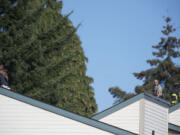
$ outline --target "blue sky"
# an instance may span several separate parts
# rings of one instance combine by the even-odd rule
[[[96,101],[98,105],[98,111],[101,111],[113,105],[114,100],[108,91],[108,88],[112,87],[117,86],[124,90],[128,92],[133,92],[136,85],[142,84],[142,81],[138,80],[134,77],[132,73],[147,69],[150,67],[146,62],[147,59],[153,59],[152,52],[152,45],[158,44],[160,40],[162,27],[165,23],[164,24],[163,16],[170,16],[174,25],[177,29],[176,35],[180,35],[180,0],[149,0],[151,1],[143,0],[64,0],[63,2],[64,4],[62,13],[66,14],[73,10],[75,12],[69,17],[76,27],[80,22],[82,24],[76,33],[79,35],[85,54],[89,61],[87,64],[87,75],[93,78],[95,82],[91,85],[95,88],[94,89]],[[175,61],[180,64],[178,60]]]

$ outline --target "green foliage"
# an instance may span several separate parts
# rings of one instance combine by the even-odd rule
[[[74,27],[68,17],[71,14],[63,16],[61,13],[63,1],[58,2],[55,0],[4,0],[0,0],[0,29],[1,27],[0,36],[0,58],[1,64],[4,64],[6,69],[8,70],[10,87],[14,91],[45,102],[85,116],[90,116],[97,111],[97,106],[94,97],[93,89],[90,85],[94,80],[86,75],[86,65],[87,59],[84,55],[80,40],[76,33],[79,26]]]
[[[112,98],[115,98],[115,100],[114,104],[123,102],[124,101],[128,99],[133,97],[134,96],[136,95],[132,93],[128,93],[122,90],[118,87],[113,87],[109,88],[109,90],[110,94],[114,97]]]
[[[171,20],[168,16],[165,20],[167,26],[163,26],[162,34],[163,32],[164,37],[161,38],[161,40],[158,45],[151,46],[156,50],[158,50],[152,53],[156,58],[151,60],[147,60],[147,64],[148,62],[152,67],[152,68],[142,71],[139,73],[134,73],[134,76],[138,79],[143,80],[143,84],[144,85],[140,86],[139,85],[135,87],[135,92],[136,94],[131,93],[127,93],[119,88],[115,87],[109,88],[109,91],[113,97],[114,98],[116,99],[115,103],[118,103],[128,99],[132,97],[137,94],[147,91],[150,93],[153,93],[153,83],[155,79],[159,79],[160,84],[163,84],[164,88],[163,89],[163,97],[167,100],[171,101],[171,95],[170,97],[171,92],[175,89],[174,84],[178,82],[180,82],[180,67],[176,65],[173,61],[175,59],[180,57],[180,39],[177,38],[172,36],[171,37],[172,33],[176,31],[176,29],[170,24]]]
[[[179,67],[172,61],[175,59],[179,57],[180,57],[180,39],[179,39],[175,37],[171,36],[172,34],[176,29],[170,24],[171,20],[168,16],[165,20],[166,22],[166,26],[164,26],[162,32],[164,36],[164,37],[161,38],[161,40],[158,45],[152,46],[156,51],[155,50],[152,54],[157,58],[151,60],[147,60],[147,64],[148,63],[153,67],[147,70],[143,71],[142,71],[139,73],[134,73],[134,76],[138,79],[143,80],[143,85],[141,86],[136,86],[135,91],[136,93],[140,93],[144,91],[148,91],[148,92],[152,93],[153,89],[153,81],[156,79],[158,79],[160,83],[164,85],[163,94],[164,92],[164,98],[168,100],[170,100],[170,94],[171,92],[174,88],[174,83],[176,82],[180,82],[180,77],[179,79],[180,73],[180,67]]]

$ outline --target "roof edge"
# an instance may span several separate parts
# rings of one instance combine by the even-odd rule
[[[144,92],[145,98],[151,101],[163,106],[167,108],[169,108],[170,104],[169,102],[161,98],[154,96],[153,95],[148,93],[149,92]]]
[[[100,120],[100,119],[105,117],[111,114],[112,113],[117,111],[131,104],[132,103],[133,103],[143,98],[144,98],[144,93],[142,93],[129,99],[121,103],[115,105],[102,111],[103,112],[100,112],[94,115],[92,118],[96,120]]]
[[[171,123],[168,123],[168,129],[175,131],[179,133],[180,133],[180,126],[175,125]]]
[[[178,109],[180,109],[180,103],[177,104],[169,108],[169,113],[176,111]]]
[[[143,98],[144,98],[153,102],[160,105],[165,107],[168,108],[169,108],[170,103],[166,101],[165,100],[154,96],[146,92],[139,94],[121,103],[115,105],[102,111],[103,112],[100,112],[94,115],[92,118],[96,120],[99,120],[111,114],[112,113],[117,111],[137,101]]]
[[[99,129],[101,130],[115,134],[130,135],[136,135],[136,134],[126,130],[122,129],[119,128],[102,122],[92,119],[76,114],[72,112],[67,111],[63,109],[50,105],[37,100],[33,99],[29,97],[27,97],[9,90],[2,88],[0,88],[0,94],[11,98],[28,104],[42,109],[65,117],[82,123]]]

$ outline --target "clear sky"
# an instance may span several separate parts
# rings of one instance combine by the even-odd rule
[[[95,82],[91,85],[95,88],[94,89],[96,101],[98,105],[98,111],[101,111],[113,105],[114,100],[108,91],[108,88],[115,86],[117,86],[124,90],[128,92],[133,92],[136,85],[142,84],[142,81],[138,80],[134,77],[132,73],[147,69],[150,67],[146,62],[147,59],[155,58],[152,55],[152,45],[158,44],[160,40],[162,27],[165,23],[164,24],[163,16],[168,16],[172,18],[174,25],[177,29],[176,35],[180,35],[180,0],[63,0],[64,5],[62,13],[66,14],[73,10],[75,12],[69,17],[76,27],[80,22],[82,24],[76,33],[79,35],[86,57],[90,60],[87,64],[87,75],[93,78]],[[180,59],[175,61],[180,65]]]

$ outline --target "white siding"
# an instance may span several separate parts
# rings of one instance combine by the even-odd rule
[[[0,95],[0,135],[110,135],[110,133],[101,130],[81,123],[62,116],[57,115],[55,114],[36,107],[30,105],[10,98],[2,95]]]
[[[113,113],[101,119],[100,121],[110,124],[123,129],[139,134],[139,111],[140,101],[137,101],[133,103]]]
[[[180,109],[178,109],[174,111],[169,114],[169,122],[176,125],[180,126]]]
[[[146,100],[145,99],[144,106],[144,135],[151,135],[153,130],[155,131],[155,135],[168,135],[168,108],[166,108],[150,101]]]

